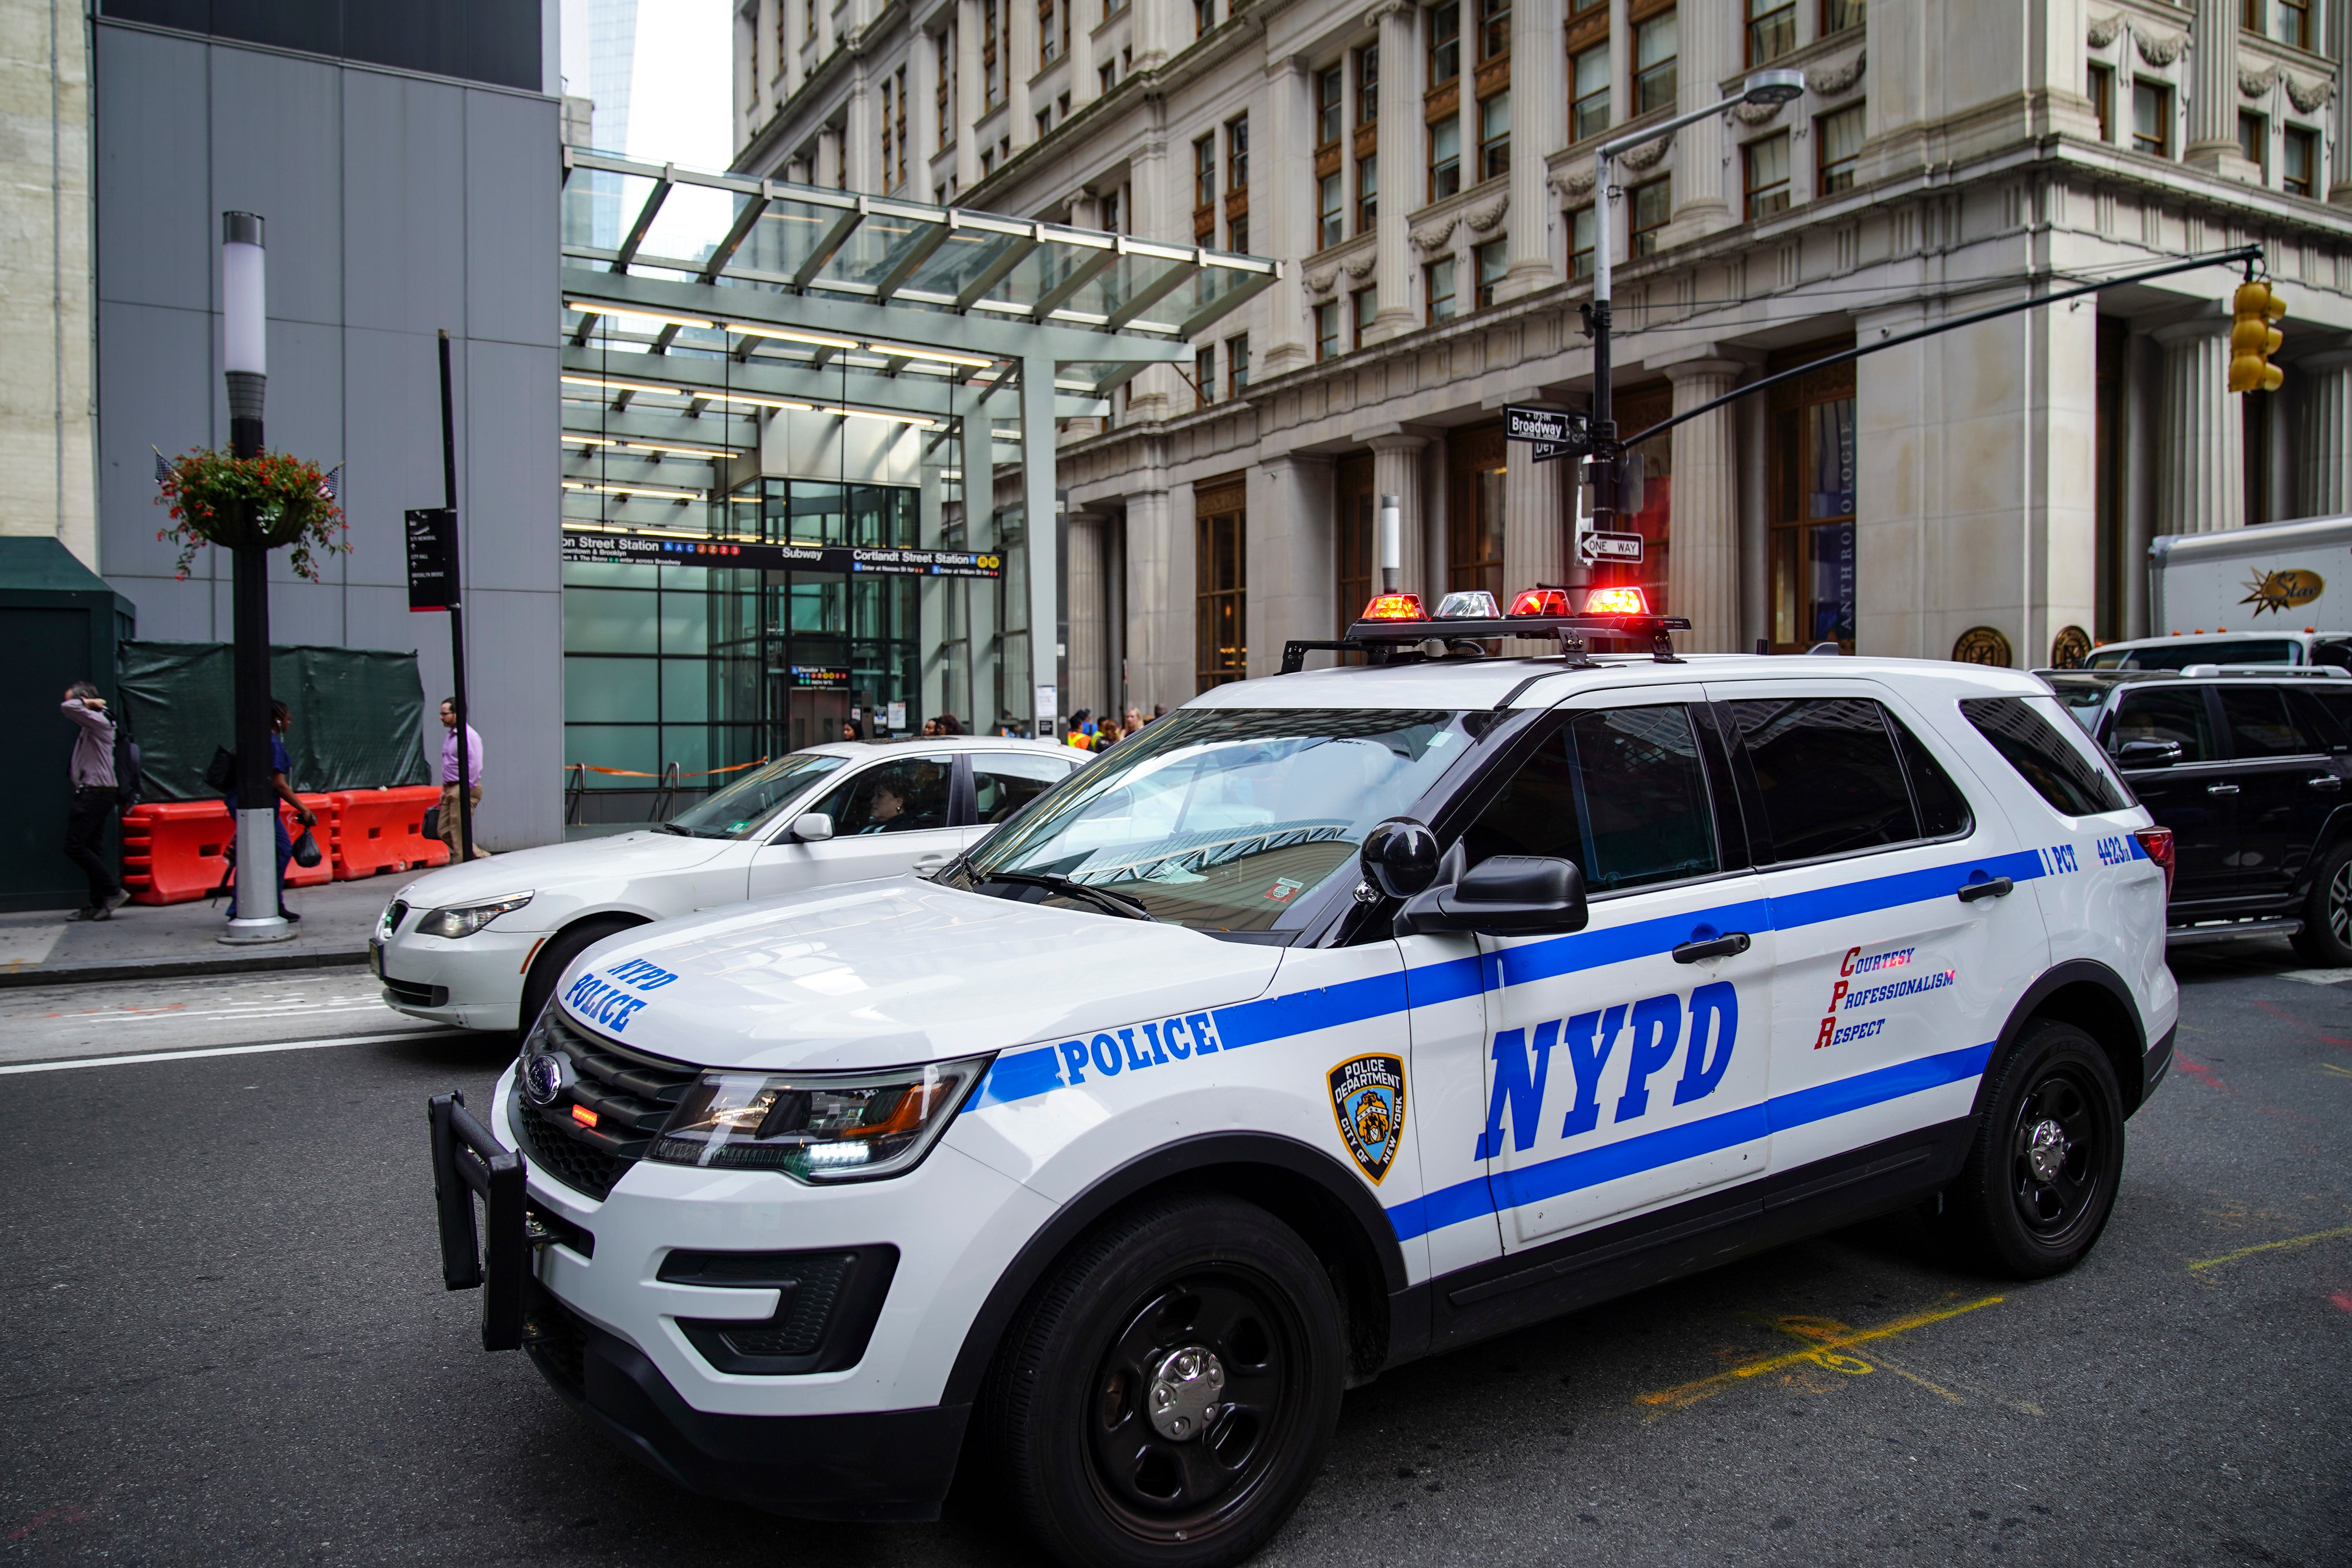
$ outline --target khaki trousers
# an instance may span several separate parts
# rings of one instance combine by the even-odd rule
[[[438,819],[439,836],[448,849],[451,861],[455,861],[459,856],[460,826],[458,809],[458,785],[450,782],[442,787]],[[468,791],[468,805],[478,814],[482,792],[480,784],[473,784]],[[480,847],[478,835],[478,815],[474,817],[476,828],[474,858],[488,858],[488,853]]]

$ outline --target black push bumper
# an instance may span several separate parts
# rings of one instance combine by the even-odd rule
[[[529,1262],[536,1244],[566,1239],[529,1216],[523,1154],[504,1147],[454,1093],[432,1098],[428,1111],[444,1279],[448,1289],[485,1289],[483,1345],[488,1351],[527,1348],[542,1374],[614,1442],[661,1475],[689,1489],[789,1515],[833,1521],[895,1521],[935,1519],[952,1479],[970,1406],[960,1405],[882,1412],[785,1416],[714,1415],[691,1408],[642,1351],[572,1313],[540,1284]],[[478,1228],[473,1200],[484,1200]]]

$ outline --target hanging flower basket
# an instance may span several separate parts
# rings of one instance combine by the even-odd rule
[[[265,549],[291,548],[290,564],[297,576],[320,581],[318,555],[350,552],[348,527],[336,499],[336,472],[322,472],[315,463],[278,452],[243,458],[199,447],[173,459],[158,458],[158,503],[167,506],[172,521],[157,536],[180,545],[177,576],[185,580],[197,550],[210,543],[232,548],[255,543]]]

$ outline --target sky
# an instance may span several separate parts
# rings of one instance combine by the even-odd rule
[[[625,146],[601,148],[636,160],[710,171],[725,170],[732,154],[731,27],[729,0],[635,0],[635,40]],[[567,93],[597,97],[590,68],[589,26],[592,0],[560,0],[562,63]],[[600,7],[617,0],[593,0]]]

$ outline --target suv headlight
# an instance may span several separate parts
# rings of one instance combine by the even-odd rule
[[[526,891],[483,902],[436,909],[426,914],[416,927],[418,934],[446,939],[459,939],[471,935],[501,915],[524,907],[532,900],[532,892]]]
[[[655,1161],[718,1168],[770,1169],[814,1184],[867,1179],[901,1173],[921,1161],[993,1058],[982,1057],[866,1074],[705,1072],[687,1092],[649,1153]]]

